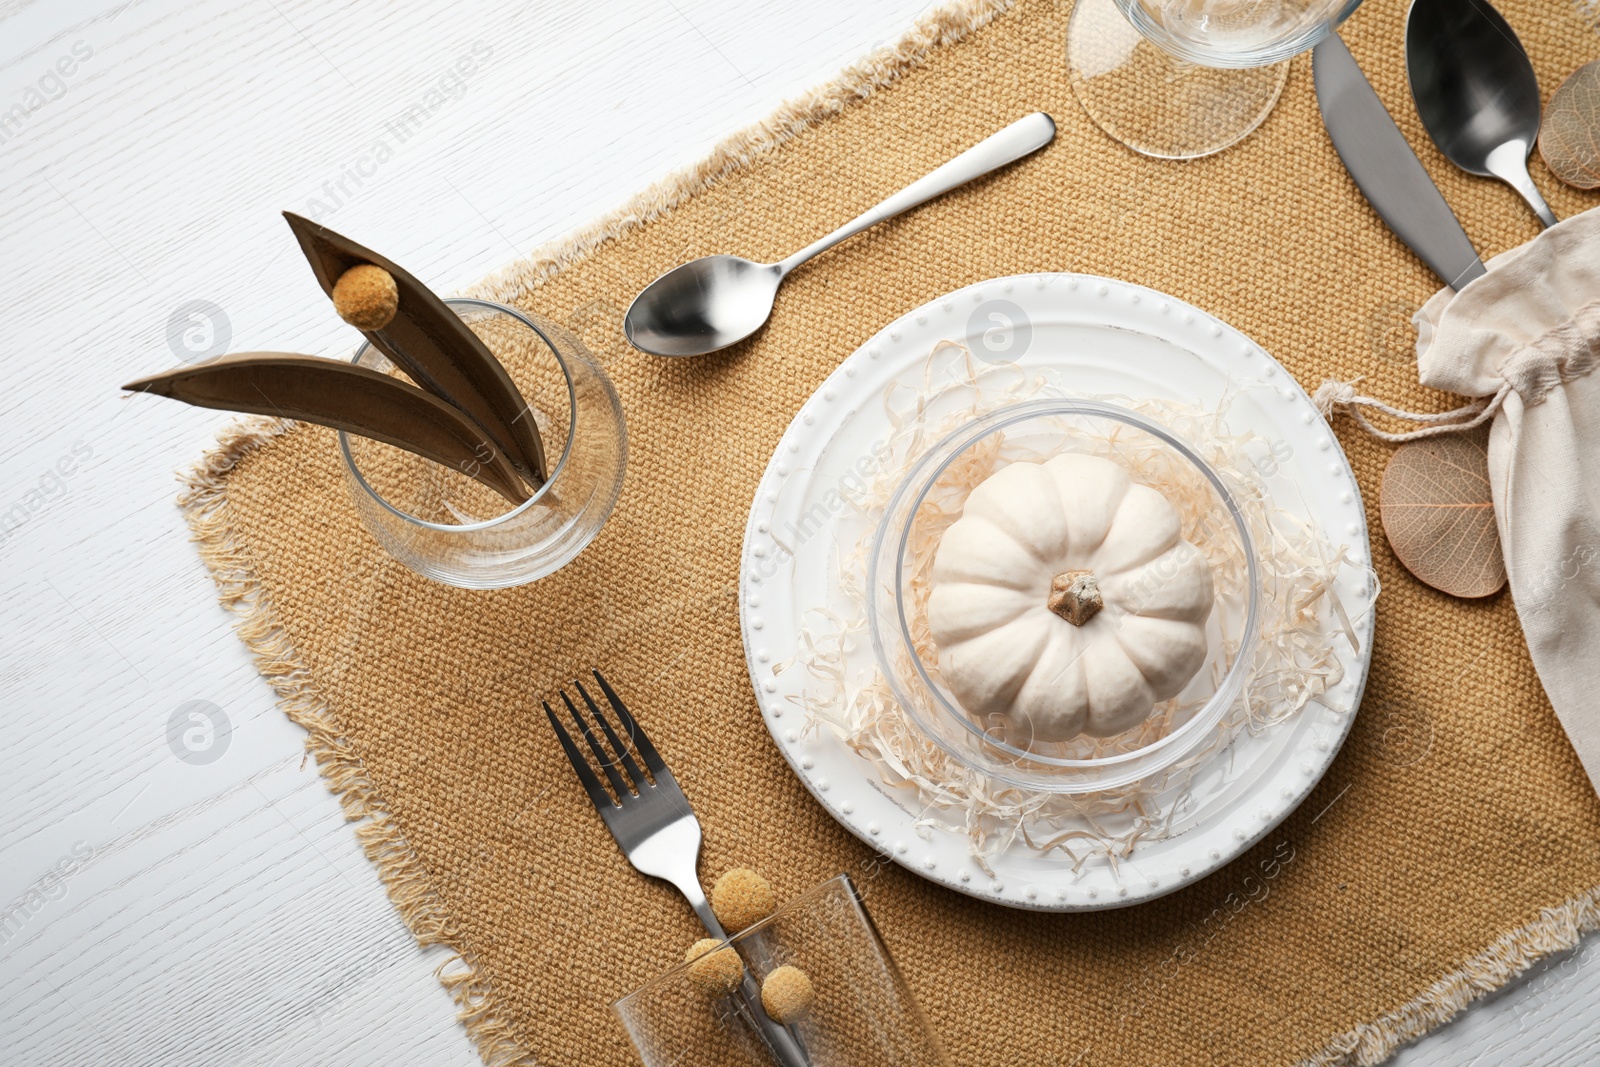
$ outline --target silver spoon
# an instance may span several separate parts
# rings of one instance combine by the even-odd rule
[[[690,356],[707,354],[740,341],[757,331],[769,318],[777,290],[786,276],[799,265],[855,234],[1010,163],[1045,146],[1054,138],[1055,126],[1050,116],[1036,112],[1015,122],[921,178],[837,230],[777,264],[762,264],[732,255],[715,255],[693,260],[663,274],[637,295],[624,317],[624,332],[630,343],[641,350],[663,356]]]
[[[1516,189],[1547,227],[1557,221],[1529,175],[1527,163],[1537,139],[1541,121],[1540,93],[1535,72],[1513,29],[1486,0],[1414,0],[1406,21],[1406,54],[1410,87],[1420,118],[1437,146],[1454,164],[1471,173],[1498,178]]]

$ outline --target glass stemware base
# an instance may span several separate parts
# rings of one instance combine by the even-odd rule
[[[1232,68],[1204,66],[1174,57],[1143,36],[1113,0],[1078,0],[1071,16],[1067,39],[1067,59],[1073,91],[1094,122],[1115,140],[1144,155],[1166,159],[1190,159],[1210,155],[1239,142],[1263,122],[1276,103],[1289,76],[1288,60],[1263,66]]]

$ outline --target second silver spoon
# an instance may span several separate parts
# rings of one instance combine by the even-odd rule
[[[1527,202],[1547,227],[1558,221],[1530,177],[1527,162],[1537,140],[1541,122],[1541,99],[1535,71],[1514,31],[1487,0],[1414,0],[1406,20],[1406,52],[1409,81],[1418,113],[1434,142],[1453,163],[1473,174],[1496,177],[1512,186]]]
[[[715,255],[693,260],[663,274],[637,295],[624,317],[624,332],[630,343],[641,350],[662,356],[692,356],[710,353],[749,337],[769,319],[778,287],[793,268],[851,236],[1040,149],[1054,138],[1055,125],[1048,115],[1036,112],[1012,123],[813,244],[776,264],[765,264],[730,255]]]

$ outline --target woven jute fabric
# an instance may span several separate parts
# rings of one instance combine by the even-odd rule
[[[680,958],[697,925],[674,892],[633,872],[597,819],[536,707],[568,680],[597,665],[621,689],[676,773],[705,825],[704,872],[755,865],[787,896],[841,871],[854,872],[886,940],[956,1063],[973,1067],[1049,1064],[1371,1063],[1598,923],[1600,807],[1541,690],[1506,595],[1464,603],[1412,580],[1375,531],[1372,548],[1383,584],[1368,697],[1331,772],[1297,813],[1249,854],[1198,884],[1137,909],[1059,916],[1015,912],[937,887],[881,859],[833,822],[791,774],[763,728],[748,681],[738,628],[737,577],[742,528],[757,480],[789,419],[837,363],[891,319],[953,288],[1011,272],[1073,270],[1127,279],[1190,301],[1251,334],[1310,388],[1333,376],[1406,409],[1443,409],[1460,401],[1417,386],[1408,319],[1437,283],[1368,209],[1328,143],[1315,103],[1309,58],[1296,59],[1282,101],[1258,132],[1223,154],[1187,165],[1140,158],[1099,133],[1073,98],[1063,58],[1069,4],[969,2],[929,15],[914,32],[597,224],[479,288],[571,327],[603,361],[624,402],[632,448],[622,501],[597,541],[558,574],[517,590],[475,593],[431,584],[385,556],[352,512],[330,432],[278,423],[242,423],[194,473],[184,500],[227,603],[340,798],[417,938],[454,947],[460,958],[443,972],[487,1061],[591,1066],[634,1059],[609,1002]],[[630,350],[620,335],[620,309],[655,274],[692,256],[722,251],[775,261],[1023,113],[1048,111],[1061,132],[1045,152],[845,244],[789,279],[768,330],[725,354],[666,361]],[[1455,172],[1428,143],[1407,97],[1402,46],[1403,0],[1370,0],[1344,30],[1352,49],[1486,256],[1532,238],[1537,222],[1506,188]],[[1600,49],[1588,5],[1570,0],[1503,0],[1548,91]],[[1390,448],[1338,427],[1371,509]],[[1534,174],[1561,215],[1597,202],[1556,183],[1536,160]]]

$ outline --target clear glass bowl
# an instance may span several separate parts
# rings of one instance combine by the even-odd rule
[[[550,574],[576,557],[598,534],[618,500],[625,470],[626,436],[620,401],[609,378],[575,337],[558,326],[509,307],[480,300],[454,299],[445,302],[468,324],[506,368],[527,402],[543,439],[550,467],[548,480],[528,501],[514,508],[491,489],[457,471],[386,444],[340,432],[338,436],[350,496],[365,525],[390,554],[415,571],[443,583],[466,588],[503,588],[527,583]],[[388,358],[366,343],[353,356],[355,364],[398,375]]]
[[[810,980],[816,996],[811,1011],[789,1028],[805,1051],[810,1067],[855,1067],[866,1064],[906,1067],[945,1067],[949,1060],[889,954],[848,875],[838,875],[786,903],[771,916],[728,940],[758,988],[778,966],[797,966]],[[738,994],[715,995],[697,986],[689,965],[680,965],[649,981],[613,1004],[646,1067],[684,1067],[689,1064],[725,1067],[771,1067],[774,1063]]]
[[[1038,400],[1002,408],[946,436],[917,461],[889,501],[875,533],[868,564],[867,615],[871,642],[881,671],[897,701],[919,731],[965,767],[1006,784],[1051,793],[1086,793],[1110,790],[1145,781],[1172,768],[1217,737],[1223,717],[1240,696],[1259,635],[1260,594],[1255,549],[1245,517],[1220,476],[1186,444],[1153,421],[1124,408],[1092,401]],[[1128,468],[1134,480],[1185,500],[1183,536],[1206,554],[1219,595],[1206,628],[1208,652],[1204,665],[1177,698],[1157,707],[1147,723],[1111,737],[1019,745],[973,720],[941,679],[937,657],[919,617],[927,590],[926,572],[938,534],[959,516],[966,494],[984,476],[1017,459],[1040,461],[1066,451],[1094,453]]]

